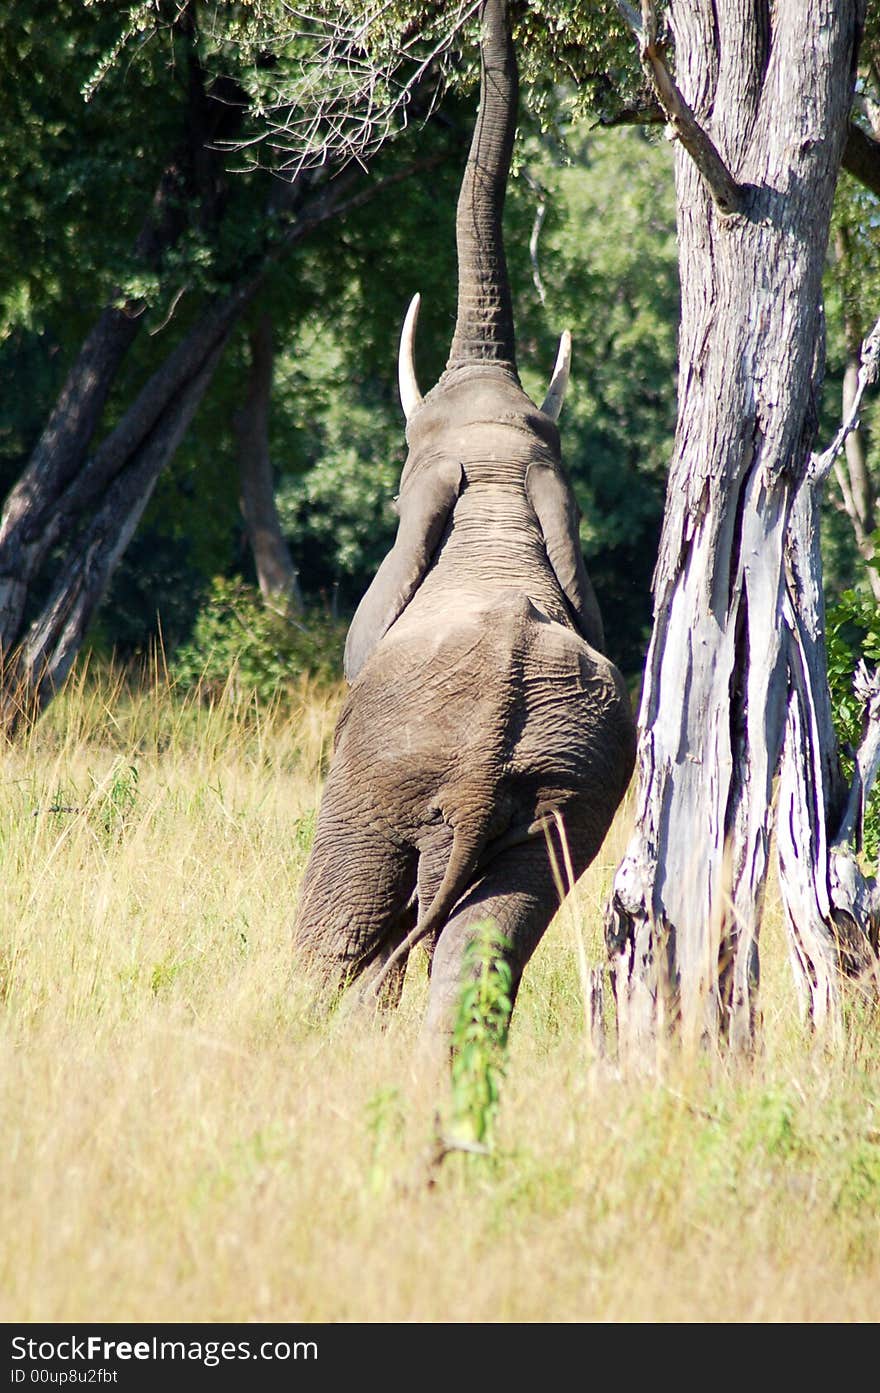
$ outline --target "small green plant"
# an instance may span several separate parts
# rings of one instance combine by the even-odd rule
[[[317,824],[317,809],[312,809],[294,821],[293,828],[293,838],[296,849],[303,857],[307,856],[313,843]]]
[[[154,965],[150,974],[149,983],[151,993],[156,997],[160,997],[169,991],[182,969],[183,964],[168,960],[164,960]]]
[[[466,981],[460,993],[453,1035],[452,1086],[453,1127],[451,1140],[455,1143],[491,1148],[504,1072],[504,1055],[512,1006],[512,978],[510,966],[503,955],[507,942],[493,921],[487,919],[476,926],[465,956]]]
[[[340,675],[345,626],[341,622],[319,612],[288,616],[267,606],[256,588],[235,580],[216,578],[196,621],[190,641],[178,650],[170,670],[175,681],[182,689],[195,689],[212,699],[226,692],[255,695],[267,702],[280,695],[304,674],[332,681]]]
[[[102,831],[107,838],[120,839],[136,806],[139,774],[136,766],[119,763],[113,770],[111,779],[101,800],[98,812],[98,818]]]
[[[389,1154],[399,1143],[403,1127],[403,1113],[400,1093],[395,1087],[381,1088],[368,1099],[366,1106],[366,1124],[370,1139],[370,1155],[368,1180],[371,1191],[376,1195],[386,1190],[390,1174]]]

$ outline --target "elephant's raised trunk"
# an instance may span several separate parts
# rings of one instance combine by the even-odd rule
[[[503,242],[502,215],[517,120],[518,98],[518,72],[510,25],[507,0],[483,0],[481,15],[481,90],[480,105],[457,207],[458,303],[456,326],[443,383],[468,366],[481,362],[496,366],[519,382],[516,361],[512,303]],[[423,401],[415,374],[414,343],[420,296],[416,295],[409,307],[401,339],[398,370],[402,406],[408,422]],[[558,421],[568,380],[571,355],[571,336],[566,330],[562,337],[550,387],[542,409],[553,420]]]
[[[478,361],[497,363],[516,374],[515,347],[512,303],[503,243],[502,214],[517,121],[518,71],[510,27],[507,0],[485,0],[481,13],[481,89],[480,106],[457,208],[458,304],[456,325],[447,371]]]

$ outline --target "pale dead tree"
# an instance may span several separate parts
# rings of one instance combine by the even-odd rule
[[[834,190],[849,129],[856,55],[865,6],[856,0],[672,0],[666,12],[675,49],[674,79],[653,4],[645,0],[640,13],[618,0],[638,39],[642,62],[676,145],[676,181],[682,293],[678,419],[654,589],[654,622],[641,703],[635,828],[615,879],[606,922],[624,1046],[639,1047],[672,1012],[689,1032],[749,1047],[756,1026],[759,932],[770,851],[773,784],[779,778],[780,881],[798,979],[814,1021],[840,1027],[840,967],[859,975],[872,971],[877,919],[874,893],[848,848],[857,818],[847,815],[827,688],[817,506],[821,482],[837,455],[811,456],[823,362],[822,277]],[[875,682],[864,679],[870,729],[857,763],[864,784],[873,773]]]
[[[880,762],[880,671],[870,674],[863,663],[857,671],[853,688],[864,709],[863,732],[848,793],[841,775],[827,679],[819,526],[819,505],[822,486],[856,429],[864,390],[876,382],[880,365],[880,319],[862,345],[857,375],[845,419],[834,441],[822,454],[812,456],[793,497],[786,544],[783,620],[787,637],[788,691],[778,789],[777,836],[780,887],[789,936],[790,957],[802,1008],[814,1023],[838,1037],[842,1026],[840,987],[841,972],[875,992],[880,984],[877,959],[880,895],[875,880],[864,876],[855,855],[860,845],[862,817]]]

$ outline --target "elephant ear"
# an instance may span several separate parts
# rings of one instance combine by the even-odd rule
[[[534,463],[527,468],[525,480],[526,492],[543,534],[548,559],[570,607],[581,634],[593,648],[604,652],[604,635],[600,612],[593,588],[586,571],[579,541],[579,511],[568,482],[558,468],[550,464]]]
[[[429,569],[461,487],[462,467],[458,460],[444,459],[421,470],[404,483],[398,506],[400,521],[394,546],[384,559],[372,583],[358,606],[347,636],[344,659],[345,676],[349,682],[353,681],[380,640],[404,610]]]

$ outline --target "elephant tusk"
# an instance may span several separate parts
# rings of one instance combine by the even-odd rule
[[[570,332],[566,329],[561,335],[559,348],[549,388],[541,410],[555,422],[559,420],[570,373],[572,341]]]
[[[411,302],[406,315],[401,335],[399,354],[398,372],[400,397],[405,417],[408,422],[423,400],[416,378],[414,360],[414,340],[420,305],[420,294],[416,293]]]

